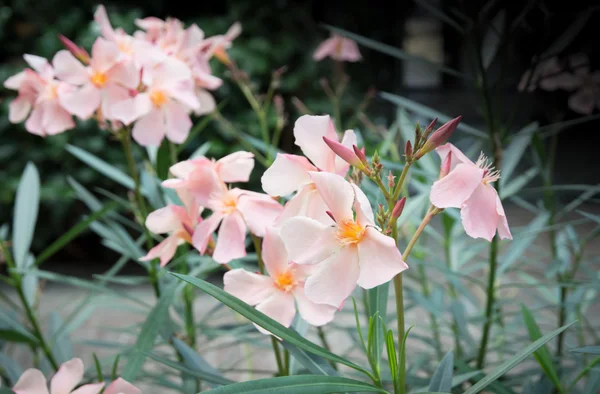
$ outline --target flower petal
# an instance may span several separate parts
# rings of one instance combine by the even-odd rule
[[[147,217],[145,223],[146,227],[153,233],[157,234],[161,234],[176,231],[181,228],[181,223],[180,218],[175,209],[175,205],[170,204],[165,207],[161,208],[150,213]]]
[[[334,164],[335,172],[336,173],[342,176],[346,175],[350,166],[351,165],[340,157],[336,155],[334,160],[335,160]],[[341,144],[351,150],[353,149],[353,145],[357,145],[357,138],[353,130],[346,130],[344,134],[342,139]]]
[[[390,237],[383,234],[372,227],[367,227],[365,234],[358,245],[358,251],[360,266],[360,275],[358,279],[358,285],[365,289],[369,289],[390,281],[395,275],[409,268],[403,260],[394,240]]]
[[[180,239],[174,234],[166,238],[150,250],[147,255],[144,256],[139,259],[141,261],[150,261],[157,258],[160,258],[160,266],[163,267],[167,265],[172,259],[176,252]]]
[[[89,83],[78,89],[61,94],[59,97],[60,104],[70,113],[84,120],[90,118],[100,105],[102,96],[99,90],[92,84]]]
[[[497,230],[499,235],[501,239],[508,239],[513,240],[512,235],[510,231],[505,213],[500,199],[496,191],[496,210],[498,215],[499,215],[498,219]]]
[[[77,358],[74,358],[62,364],[50,382],[50,391],[52,394],[67,393],[71,393],[71,392],[83,378],[84,374],[84,365],[81,359]]]
[[[101,392],[105,384],[105,383],[101,382],[103,383],[88,384],[80,387],[71,393],[72,394],[97,394]]]
[[[363,227],[368,225],[373,226],[375,225],[374,215],[372,209],[371,205],[367,197],[361,189],[356,184],[351,184],[352,187],[355,193],[355,197],[354,208],[356,212],[356,219]]]
[[[464,203],[482,183],[484,170],[474,165],[466,164],[459,164],[448,175],[433,183],[430,194],[430,200],[433,205],[439,208],[444,208],[453,207],[460,208]]]
[[[135,123],[132,132],[133,139],[142,146],[159,146],[167,132],[164,116],[163,112],[157,109],[152,109],[149,113],[141,117]]]
[[[462,223],[466,233],[473,238],[483,238],[491,241],[496,232],[499,218],[496,202],[497,194],[493,186],[480,184],[465,203],[461,210]]]
[[[283,223],[280,233],[282,239],[288,252],[290,260],[298,264],[315,264],[323,261],[338,251],[341,247],[335,236],[335,228],[322,224],[315,220],[305,217],[294,217]]]
[[[304,287],[299,286],[294,289],[294,294],[297,304],[298,310],[302,318],[310,324],[314,326],[320,326],[328,323],[332,321],[337,310],[337,308],[333,306],[325,304],[318,304],[310,300],[306,297]]]
[[[470,164],[474,165],[475,164],[458,149],[454,145],[450,143],[445,144],[440,146],[435,149],[439,155],[443,164],[445,157],[451,152],[452,154],[450,166],[450,171],[452,171],[457,165],[462,163],[466,164]]]
[[[266,229],[274,224],[276,220],[283,210],[283,206],[268,195],[253,192],[243,191],[238,202],[238,209],[242,214],[244,219],[252,233],[260,237],[264,236]]]
[[[102,35],[107,39],[113,41],[116,39],[114,30],[111,24],[109,19],[105,8],[103,5],[99,5],[96,10],[94,14],[94,19],[99,26]]]
[[[137,89],[140,83],[140,72],[135,66],[132,62],[121,62],[112,67],[108,75],[109,79],[112,83],[116,83],[128,89],[138,90]]]
[[[166,135],[169,140],[177,144],[183,143],[187,138],[192,125],[191,119],[181,105],[173,101],[166,104],[165,112],[166,118]]]
[[[329,209],[318,192],[313,182],[301,188],[296,195],[289,200],[285,205],[283,211],[276,221],[275,226],[280,226],[289,219],[296,216],[305,216],[314,219],[323,224],[330,225],[336,224],[327,213]]]
[[[284,326],[289,327],[293,320],[296,313],[296,309],[293,294],[280,291],[274,291],[270,297],[256,306],[256,309],[261,312],[270,317]],[[270,334],[269,332],[255,324],[258,330],[265,334]]]
[[[337,222],[348,220],[353,220],[353,215],[352,208],[355,197],[355,193],[350,183],[340,176],[336,174],[325,172],[311,172],[310,175],[314,182],[319,193]]]
[[[211,216],[201,222],[196,228],[193,235],[192,240],[193,246],[201,253],[199,254],[204,254],[209,241],[211,236],[219,225],[223,219],[223,215],[219,213],[213,213]]]
[[[265,171],[261,179],[263,190],[267,193],[273,196],[286,196],[298,190],[303,186],[313,182],[307,171],[318,171],[305,157],[288,154],[277,154],[276,158],[272,165]]]
[[[151,101],[148,94],[138,94],[138,96],[126,98],[115,103],[110,109],[111,116],[127,125],[131,124],[135,120],[149,113],[153,108]]]
[[[588,115],[592,113],[594,109],[595,103],[595,95],[592,89],[588,87],[584,86],[577,91],[569,97],[568,104],[569,108],[575,112],[581,114]]]
[[[358,252],[356,246],[350,245],[342,248],[319,265],[317,271],[307,279],[305,286],[305,292],[308,299],[319,304],[327,304],[336,307],[340,307],[345,299],[349,296],[356,287],[360,272]]]
[[[5,88],[13,90],[19,90],[20,87],[23,82],[26,78],[28,74],[24,71],[22,71],[6,79],[3,84]]]
[[[21,123],[26,119],[30,112],[32,107],[30,99],[23,95],[19,95],[19,96],[10,102],[9,107],[9,121],[14,124]]]
[[[142,394],[142,391],[130,383],[125,380],[121,378],[117,378],[108,386],[104,392],[104,394]]]
[[[328,56],[331,56],[335,51],[338,42],[338,38],[334,37],[330,37],[319,44],[313,55],[313,59],[318,62]]]
[[[262,244],[262,257],[266,270],[271,278],[276,278],[287,271],[290,266],[290,262],[286,248],[278,232],[275,228],[267,228]]]
[[[117,64],[120,54],[120,52],[116,44],[98,36],[92,47],[92,55],[90,65],[95,72],[106,73],[112,67]]]
[[[46,134],[42,124],[44,108],[41,104],[40,106],[34,107],[29,117],[25,123],[25,127],[27,131],[33,134],[44,136]]]
[[[242,182],[248,182],[251,173],[254,167],[254,154],[244,151],[238,151],[222,158],[217,161],[217,171],[222,181],[227,183]]]
[[[321,116],[303,115],[296,122],[294,128],[295,144],[299,146],[306,157],[317,167],[321,170],[331,172],[335,171],[334,165],[336,154],[327,146],[322,137],[327,137],[338,142],[338,137],[333,127],[333,123],[328,115]]]
[[[217,262],[223,264],[227,263],[232,260],[246,256],[245,237],[246,239],[246,224],[242,215],[237,211],[234,212],[224,217],[220,227],[215,249],[212,257]]]
[[[55,72],[57,78],[68,83],[76,85],[82,85],[88,83],[89,79],[89,75],[84,65],[79,61],[67,50],[60,50],[53,58],[52,62]]]
[[[340,51],[337,55],[338,60],[352,62],[356,62],[362,59],[358,46],[356,42],[348,38],[342,38]]]
[[[216,102],[212,94],[207,90],[200,88],[196,88],[196,95],[199,102],[199,108],[194,111],[195,114],[199,116],[208,114],[212,112],[216,109]]]
[[[46,108],[43,113],[42,123],[47,135],[55,135],[75,127],[76,126],[70,113],[69,113],[59,105],[57,100],[44,102]]]
[[[42,373],[42,372],[36,369],[27,369],[21,376],[15,385],[12,389],[16,394],[48,394],[48,389],[46,383],[46,379]]]
[[[223,278],[225,291],[252,306],[254,306],[270,297],[276,290],[272,279],[267,276],[256,273],[252,273],[243,269],[234,269],[225,273]]]

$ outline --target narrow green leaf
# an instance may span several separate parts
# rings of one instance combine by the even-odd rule
[[[312,373],[318,375],[339,376],[338,372],[334,370],[328,362],[322,358],[312,354],[306,352],[302,349],[285,341],[282,341],[282,344],[286,350],[288,350],[291,356],[295,358],[298,362]]]
[[[63,330],[62,332],[60,331],[63,327],[64,323],[60,314],[53,310],[50,317],[49,332],[49,337],[54,339],[51,345],[52,353],[57,362],[61,364],[70,360],[74,357],[72,344],[67,332]]]
[[[193,349],[184,342],[174,337],[173,336],[172,341],[174,346],[183,359],[186,366],[195,371],[199,372],[203,372],[217,376],[223,377],[220,371],[213,367],[202,357]]]
[[[321,347],[307,340],[294,331],[284,326],[237,298],[227,293],[221,289],[205,281],[186,275],[172,273],[170,274],[200,289],[240,314],[278,337],[307,351],[329,360],[337,362],[364,373],[370,376],[368,371],[342,357],[332,353]]]
[[[520,191],[535,177],[539,174],[539,168],[532,167],[525,171],[521,174],[513,179],[512,181],[507,183],[505,187],[501,189],[501,198],[506,199],[514,195]]]
[[[103,382],[104,380],[103,372],[102,371],[102,367],[100,361],[97,356],[96,353],[93,353],[93,357],[96,370],[97,378],[98,382]]]
[[[444,357],[438,366],[436,370],[433,375],[429,385],[428,390],[432,392],[443,392],[447,393],[451,392],[452,386],[454,363],[454,355],[452,351],[449,351]]]
[[[164,180],[168,178],[169,169],[171,165],[170,153],[169,148],[169,144],[170,142],[166,139],[164,139],[159,148],[157,152],[156,163],[156,173],[158,177],[162,180]]]
[[[14,215],[13,220],[13,233],[12,237],[13,245],[13,256],[15,263],[18,268],[23,268],[25,264],[27,255],[29,251],[35,230],[39,206],[40,182],[39,174],[35,165],[29,162],[24,171],[18,186],[15,199]]]
[[[254,380],[220,387],[206,392],[213,394],[249,394],[247,393],[262,394],[266,393],[273,394],[321,394],[347,392],[372,392],[387,393],[385,390],[356,380],[340,377],[317,375],[298,375]]]
[[[502,162],[501,175],[500,182],[503,187],[511,177],[512,174],[521,160],[525,151],[529,147],[532,136],[539,126],[537,122],[533,122],[523,128],[516,134],[512,138],[511,142],[505,150]]]
[[[71,241],[77,237],[88,228],[90,224],[103,217],[107,213],[111,211],[116,207],[116,203],[113,202],[106,205],[101,209],[92,213],[91,215],[87,217],[82,221],[78,223],[60,237],[44,250],[39,255],[35,261],[35,265],[40,265],[60,250]]]
[[[574,324],[576,322],[574,321],[555,330],[545,335],[526,347],[514,356],[504,362],[487,375],[481,380],[467,390],[462,394],[473,394],[478,393],[517,365],[541,347]]]
[[[13,358],[2,352],[0,352],[0,367],[13,384],[16,383],[19,378],[23,374],[24,370],[20,364],[15,360]]]
[[[503,255],[502,262],[498,268],[498,276],[505,272],[517,261],[522,258],[525,252],[537,237],[539,233],[543,230],[547,223],[549,215],[545,213],[541,215],[539,215],[530,222],[525,229],[522,230],[519,234],[515,234],[515,241],[511,243],[508,249]]]
[[[587,346],[585,347],[581,347],[568,350],[571,352],[582,353],[584,353],[598,355],[600,355],[600,346]]]
[[[399,374],[398,369],[399,369],[395,343],[392,330],[388,330],[386,337],[386,348],[388,356],[388,361],[390,369],[390,375],[391,375],[394,387],[394,392],[400,392],[400,382],[398,378]]]
[[[198,378],[216,385],[230,385],[234,383],[233,381],[224,377],[219,374],[217,375],[204,371],[194,370],[169,359],[157,355],[153,353],[148,352],[144,355],[162,364],[191,376]]]
[[[11,342],[26,343],[31,344],[37,344],[38,342],[37,338],[27,331],[27,329],[11,316],[0,309],[0,339],[5,340]]]
[[[85,163],[99,172],[118,183],[127,188],[133,190],[135,186],[133,179],[122,171],[112,165],[80,148],[72,145],[67,145],[66,150]]]
[[[135,380],[142,367],[148,352],[152,350],[156,337],[159,331],[164,325],[169,324],[169,309],[174,297],[177,287],[175,282],[164,290],[156,305],[149,314],[138,336],[138,338],[121,376],[126,380],[131,381]]]
[[[371,356],[378,370],[379,371],[382,352],[385,341],[385,332],[383,327],[386,323],[389,288],[389,282],[388,282],[367,291],[368,299],[369,313],[372,319],[374,319],[371,349]]]
[[[411,326],[405,333],[399,351],[400,361],[399,359],[398,378],[400,383],[402,384],[402,379],[406,377],[404,375],[405,371],[403,371],[401,367],[406,365],[406,343],[408,336],[410,332],[414,326]]]

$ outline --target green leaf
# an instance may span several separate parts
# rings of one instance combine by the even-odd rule
[[[224,377],[219,374],[217,375],[204,371],[194,370],[164,357],[159,356],[153,353],[147,352],[149,353],[145,353],[146,356],[162,364],[191,376],[198,378],[216,385],[229,385],[233,383],[233,381]]]
[[[172,342],[177,351],[181,356],[183,358],[184,364],[192,370],[199,372],[203,372],[214,376],[223,378],[223,382],[225,380],[219,370],[213,367],[202,357],[193,349],[184,342],[174,337],[173,336]],[[228,384],[226,383],[218,383],[221,384]]]
[[[522,158],[525,151],[530,144],[532,136],[538,127],[538,123],[534,122],[526,126],[515,135],[506,149],[504,155],[502,162],[501,175],[500,181],[502,186],[504,186],[510,178]]]
[[[380,370],[380,364],[383,347],[385,340],[385,335],[384,326],[386,322],[387,309],[389,289],[389,282],[368,290],[367,289],[369,314],[373,322],[372,334],[370,336],[370,340],[369,347],[371,351],[370,357],[372,358],[373,363],[378,371]]]
[[[343,364],[358,371],[360,371],[370,376],[368,371],[342,357],[332,353],[321,347],[307,340],[294,331],[284,326],[237,298],[227,293],[221,289],[205,281],[186,275],[172,273],[170,274],[200,289],[248,319],[280,338],[307,351],[332,361]]]
[[[152,349],[157,335],[159,331],[164,325],[169,324],[169,309],[174,297],[177,287],[175,282],[164,290],[156,305],[149,314],[138,336],[138,338],[126,365],[122,373],[122,378],[128,381],[134,381],[141,369],[147,355]]]
[[[501,188],[500,196],[503,200],[514,195],[517,193],[533,179],[533,178],[539,174],[539,168],[532,167],[525,171],[510,182],[508,182],[504,188]]]
[[[254,380],[220,387],[206,392],[213,394],[245,394],[249,393],[260,394],[321,394],[347,392],[372,392],[387,393],[385,390],[356,380],[340,377],[317,375],[298,375]]]
[[[398,361],[394,339],[392,330],[388,330],[386,337],[386,348],[388,356],[388,361],[390,369],[390,374],[392,378],[393,383],[395,392],[400,392],[399,370]]]
[[[133,179],[128,175],[110,164],[82,149],[72,145],[67,145],[66,150],[82,161],[102,174],[129,189],[133,190],[135,186]]]
[[[452,351],[449,351],[444,357],[438,366],[436,370],[433,375],[429,385],[428,390],[432,392],[443,392],[447,393],[451,392],[452,386],[454,363],[454,356]]]
[[[11,316],[0,309],[0,339],[5,341],[12,342],[34,344],[34,345],[38,343],[37,338],[27,331],[27,329]]]
[[[555,330],[547,334],[526,347],[521,351],[503,363],[488,374],[481,380],[467,390],[462,394],[473,394],[478,393],[517,365],[548,342],[567,329],[575,323],[575,321]]]
[[[321,375],[335,376],[339,376],[339,373],[333,369],[329,363],[322,358],[306,352],[300,348],[285,341],[280,342],[286,350],[287,349],[291,356],[292,356],[303,366],[308,369],[311,373]]]
[[[6,354],[1,352],[0,353],[0,367],[13,384],[17,382],[17,381],[23,373],[24,371],[20,364],[15,360]]]
[[[511,243],[508,250],[504,254],[502,258],[502,262],[498,268],[498,276],[507,271],[511,265],[512,265],[517,261],[522,258],[525,252],[537,237],[540,232],[542,232],[548,221],[549,214],[545,213],[538,216],[529,223],[527,227],[515,235],[515,241]]]
[[[170,154],[169,147],[169,141],[166,139],[164,139],[159,148],[157,152],[156,163],[156,173],[158,177],[162,180],[164,180],[168,178],[169,169],[171,164]]]
[[[379,92],[380,96],[386,100],[417,113],[422,116],[431,119],[438,118],[439,122],[447,122],[454,118],[439,112],[431,108],[404,97],[385,92]],[[482,138],[488,138],[487,134],[473,127],[468,125],[461,121],[457,127],[457,129],[474,136]]]
[[[72,344],[67,332],[62,330],[64,323],[60,315],[55,311],[53,311],[50,316],[49,333],[49,337],[54,339],[51,345],[52,353],[57,362],[61,364],[72,359],[74,357]]]
[[[600,355],[600,346],[585,346],[587,347],[582,347],[571,349],[569,349],[569,352],[584,353],[598,355]]]
[[[35,229],[39,206],[40,184],[39,174],[34,164],[29,161],[21,178],[16,194],[13,222],[13,255],[17,268],[23,268],[25,265],[27,254],[31,245]]]
[[[35,261],[35,265],[39,265],[41,264],[60,250],[71,241],[77,237],[88,228],[90,224],[103,217],[107,213],[116,207],[116,203],[113,202],[106,205],[101,209],[94,212],[82,221],[78,223],[60,237],[44,250],[39,255]]]

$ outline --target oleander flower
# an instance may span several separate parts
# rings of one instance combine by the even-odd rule
[[[408,268],[392,238],[381,233],[375,226],[372,209],[366,196],[356,185],[352,185],[339,175],[325,172],[309,172],[319,194],[323,199],[331,215],[336,222],[332,225],[327,225],[307,217],[294,217],[283,223],[281,229],[281,236],[289,254],[290,259],[298,264],[317,264],[314,273],[306,280],[305,292],[309,300],[321,304],[328,304],[339,308],[345,299],[351,294],[357,284],[362,288],[369,289],[387,282],[399,273]]]
[[[18,124],[26,119],[25,127],[30,133],[42,136],[55,135],[75,127],[75,123],[71,115],[61,103],[61,98],[70,93],[74,88],[68,84],[55,79],[55,70],[45,58],[25,53],[24,58],[30,67],[7,79],[4,83],[5,87],[12,90],[17,90],[19,94],[9,105],[9,122]]]
[[[291,325],[297,310],[305,321],[314,326],[321,326],[331,321],[336,311],[335,307],[324,304],[317,304],[306,297],[304,287],[306,281],[314,267],[297,265],[290,260],[286,249],[276,229],[270,228],[266,232],[262,245],[262,256],[268,276],[257,273],[252,273],[242,269],[235,269],[227,272],[224,276],[224,290],[237,297],[287,327]],[[259,326],[255,325],[262,333],[269,333]]]
[[[169,235],[161,242],[150,250],[146,256],[139,259],[142,261],[148,261],[156,258],[160,258],[160,264],[162,268],[173,258],[178,246],[186,242],[192,245],[192,237],[195,229],[200,219],[201,208],[194,197],[185,189],[177,189],[176,191],[184,206],[171,204],[150,213],[146,219],[145,225],[152,233],[159,234],[169,233]]]
[[[112,382],[106,388],[102,394],[142,394],[142,391],[130,383],[125,380],[121,378],[118,378]],[[80,393],[83,394],[88,394],[86,393]]]
[[[286,196],[295,192],[298,193],[289,200],[282,215],[278,220],[278,225],[295,216],[306,216],[327,224],[333,223],[331,219],[326,213],[328,208],[317,190],[314,182],[310,175],[311,172],[320,171],[345,176],[351,165],[336,155],[324,141],[324,137],[334,141],[339,141],[333,123],[328,115],[322,116],[304,115],[296,121],[294,129],[295,143],[299,146],[306,157],[289,154],[277,154],[275,161],[265,172],[261,179],[263,190],[271,196]],[[342,145],[351,149],[356,143],[356,136],[352,130],[347,130],[341,140]]]
[[[224,35],[216,35],[206,39],[203,49],[209,59],[213,56],[226,65],[230,64],[231,61],[227,53],[227,49],[231,48],[233,40],[234,40],[242,33],[242,25],[238,22],[232,23],[232,25]]]
[[[330,38],[326,39],[318,46],[313,55],[313,59],[316,61],[322,61],[326,56],[338,61],[356,62],[362,59],[357,43],[350,39],[333,33]]]
[[[503,207],[499,197],[495,189],[491,184],[499,179],[500,175],[493,167],[482,153],[475,164],[452,144],[448,143],[436,149],[443,163],[449,154],[451,156],[448,173],[433,184],[430,195],[431,204],[439,208],[460,208],[463,226],[467,234],[474,238],[483,238],[491,241],[497,231],[501,239],[512,238]]]
[[[83,378],[84,374],[84,364],[79,358],[75,358],[62,364],[50,382],[50,390],[48,390],[46,379],[41,371],[34,369],[27,369],[21,376],[15,385],[12,390],[17,394],[96,394],[100,392],[104,386],[104,383],[88,384],[75,389],[75,388]],[[132,391],[130,392],[124,392],[124,394],[139,394]]]

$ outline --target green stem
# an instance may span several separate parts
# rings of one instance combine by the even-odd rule
[[[279,345],[277,339],[273,336],[271,336],[271,340],[272,346],[274,353],[279,374],[279,376],[286,376],[285,374],[285,370],[281,355],[279,349]]]
[[[453,313],[452,329],[454,338],[455,346],[455,351],[457,359],[460,359],[462,356],[462,348],[460,342],[459,328],[458,322],[456,318]],[[448,234],[446,233],[444,243],[444,253],[447,267],[451,272],[452,270],[451,249],[450,251],[451,242]],[[449,291],[450,296],[454,302],[458,300],[458,295],[455,287],[451,278],[448,283]]]
[[[599,356],[595,358],[594,358],[591,363],[584,368],[573,381],[569,386],[566,392],[572,392],[572,391],[579,380],[585,376],[588,373],[599,363],[600,363],[600,356]]]
[[[177,147],[173,142],[169,141],[168,141],[170,157],[171,166],[177,163],[178,161],[178,152]]]
[[[477,359],[477,368],[479,369],[483,368],[484,364],[487,346],[489,340],[489,336],[492,323],[492,317],[494,309],[495,299],[495,286],[496,276],[497,252],[498,238],[494,237],[491,243],[489,259],[489,274],[487,290],[487,299],[485,315],[485,319],[481,342]]]
[[[331,352],[331,349],[322,326],[318,326],[317,328],[317,332],[323,347],[329,351]],[[331,365],[334,370],[337,370],[337,366],[335,362],[331,361],[329,361]]]
[[[189,285],[184,288],[184,293],[185,321],[186,332],[189,344],[193,349],[196,344],[196,334],[194,312],[193,305],[194,307],[194,286]]]
[[[436,352],[439,361],[443,356],[443,351],[441,341],[439,326],[437,319],[434,313],[430,311],[429,315],[431,323]],[[431,293],[425,270],[424,264],[418,264],[418,271],[423,294],[427,298],[429,298]]]

